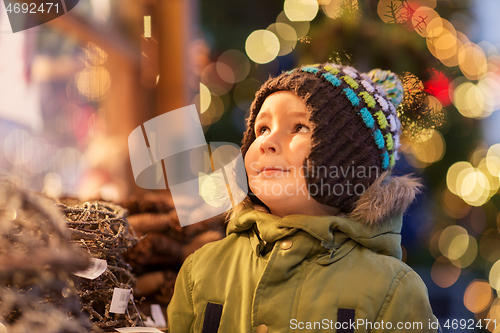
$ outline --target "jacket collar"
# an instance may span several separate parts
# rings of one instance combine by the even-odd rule
[[[253,209],[245,209],[229,222],[227,229],[227,234],[241,232],[256,226],[262,239],[267,242],[274,242],[280,239],[293,234],[299,230],[303,230],[319,241],[326,249],[336,249],[351,240],[381,254],[392,256],[400,259],[402,255],[401,248],[401,236],[402,216],[398,215],[381,224],[371,225],[350,219],[344,216],[314,216],[294,214],[282,218],[268,213]]]

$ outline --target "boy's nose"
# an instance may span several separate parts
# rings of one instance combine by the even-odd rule
[[[260,152],[263,154],[277,154],[281,153],[281,146],[278,139],[277,141],[277,135],[270,134],[261,141],[260,148]]]

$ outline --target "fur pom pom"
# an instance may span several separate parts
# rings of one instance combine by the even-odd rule
[[[350,216],[358,220],[360,220],[368,224],[377,224],[395,215],[404,213],[415,198],[416,194],[420,193],[422,185],[419,179],[410,175],[400,176],[391,176],[390,172],[386,171],[374,182],[356,202],[355,207]]]

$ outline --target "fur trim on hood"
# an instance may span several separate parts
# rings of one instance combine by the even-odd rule
[[[395,215],[403,214],[415,198],[416,194],[420,193],[423,186],[418,178],[410,175],[398,176],[392,176],[387,170],[361,195],[355,205],[354,211],[348,215],[367,224],[373,224],[380,223],[390,218]]]

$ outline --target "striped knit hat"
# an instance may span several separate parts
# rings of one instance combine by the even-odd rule
[[[256,117],[265,99],[271,94],[277,91],[291,91],[298,95],[306,104],[312,126],[312,145],[310,153],[304,162],[306,172],[306,180],[310,194],[320,203],[339,208],[345,212],[351,212],[359,196],[384,172],[392,169],[398,157],[399,137],[402,128],[396,110],[403,98],[403,87],[397,76],[391,72],[375,69],[366,74],[359,72],[351,67],[326,63],[306,66],[289,71],[266,81],[257,93],[250,110],[250,115],[247,121],[248,127],[244,135],[241,148],[243,157],[256,137],[254,129]],[[315,191],[311,190],[314,185]]]

